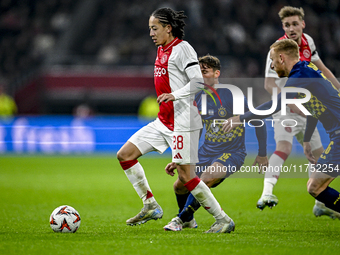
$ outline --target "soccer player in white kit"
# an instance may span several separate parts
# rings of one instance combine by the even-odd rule
[[[156,220],[162,218],[163,212],[152,193],[145,175],[143,168],[137,159],[148,152],[155,151],[162,153],[170,146],[172,150],[172,162],[176,163],[179,179],[205,209],[215,217],[216,221],[207,232],[212,233],[228,233],[234,230],[235,226],[231,218],[224,212],[206,184],[197,177],[194,172],[194,167],[198,160],[198,150],[199,134],[202,127],[201,118],[197,108],[194,104],[195,93],[203,89],[203,79],[196,53],[190,44],[183,40],[185,23],[183,19],[186,18],[183,11],[175,11],[170,8],[160,8],[153,12],[149,19],[150,36],[158,48],[154,71],[154,80],[159,108],[158,118],[139,130],[127,141],[117,153],[117,157],[125,173],[143,202],[144,206],[138,214],[125,222],[129,225],[142,224],[152,219]]]
[[[306,119],[302,112],[297,107],[292,107],[286,111],[286,117],[279,112],[273,115],[273,119],[278,119],[274,123],[274,136],[276,143],[276,149],[269,160],[269,166],[268,170],[265,174],[263,193],[257,203],[257,207],[262,210],[267,206],[271,207],[276,205],[278,202],[277,196],[273,195],[273,189],[279,177],[281,167],[290,154],[294,136],[295,136],[300,144],[303,145],[303,136],[305,129]],[[308,35],[302,32],[305,26],[303,9],[289,6],[285,6],[280,10],[279,15],[285,35],[277,40],[288,39],[292,39],[297,42],[299,46],[300,60],[304,61],[313,62],[339,90],[340,84],[329,69],[322,62],[317,52],[313,39]],[[276,72],[271,69],[271,60],[268,52],[265,74],[265,88],[271,95],[273,88],[277,88],[279,94],[281,89],[285,84],[288,78],[279,78]],[[317,161],[323,150],[323,148],[318,130],[316,128],[311,139],[311,143],[313,154]],[[340,214],[327,208],[321,203],[316,200],[313,212],[316,216],[327,215],[333,218],[337,217],[340,218]],[[292,122],[292,126],[286,127],[282,126],[282,121],[288,119],[294,120],[297,122]],[[287,120],[284,125],[287,126],[288,122]]]

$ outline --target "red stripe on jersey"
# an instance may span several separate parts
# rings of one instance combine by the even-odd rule
[[[129,160],[127,161],[120,161],[121,167],[124,169],[122,170],[126,170],[130,168],[136,164],[137,162],[138,164],[138,160]]]
[[[304,34],[302,34],[301,39],[301,44],[299,46],[299,50],[300,60],[302,61],[306,61],[310,62],[311,61],[311,57],[312,55],[310,47],[308,43],[308,41]],[[285,35],[277,40],[288,39],[288,37],[285,33]]]
[[[164,47],[158,47],[157,56],[155,63],[154,72],[154,81],[157,97],[164,93],[172,93],[171,89],[170,84],[168,68],[168,63],[173,47],[183,41],[175,37],[175,39]],[[174,129],[174,109],[173,102],[171,101],[167,103],[162,102],[159,107],[158,117],[163,124],[170,130],[173,131]]]

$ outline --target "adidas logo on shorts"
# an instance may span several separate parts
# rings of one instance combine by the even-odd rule
[[[182,159],[182,155],[181,157],[180,153],[177,153],[174,157],[174,159]]]

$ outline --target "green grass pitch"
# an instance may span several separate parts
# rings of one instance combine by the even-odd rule
[[[215,220],[202,208],[194,215],[199,225],[198,229],[186,229],[181,232],[165,232],[162,227],[176,215],[177,208],[172,186],[175,178],[165,174],[164,167],[171,157],[145,157],[140,159],[155,197],[164,210],[163,219],[132,227],[125,225],[125,220],[135,215],[142,208],[142,203],[121,169],[115,156],[11,156],[1,155],[0,163],[0,254],[175,254],[334,254],[339,254],[340,244],[340,221],[331,219],[325,216],[317,218],[312,214],[314,200],[306,191],[307,174],[302,178],[286,178],[283,174],[273,192],[279,197],[279,205],[272,209],[258,210],[255,205],[262,192],[263,175],[251,175],[258,178],[230,178],[212,191],[225,211],[235,221],[236,227],[235,232],[228,234],[204,234]],[[82,221],[79,230],[73,234],[54,233],[49,226],[49,216],[56,207],[64,204],[72,205],[80,213]],[[287,163],[304,164],[306,159],[290,158]],[[339,180],[335,180],[331,186],[340,190]],[[252,157],[248,157],[246,164],[252,164]]]

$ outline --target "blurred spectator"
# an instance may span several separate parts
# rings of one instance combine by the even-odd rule
[[[0,76],[5,77],[11,85],[17,80],[31,72],[41,64],[46,56],[56,44],[57,37],[70,26],[70,17],[78,1],[79,0],[0,0]]]
[[[17,107],[15,102],[12,97],[11,97],[5,93],[5,86],[2,84],[0,84],[0,116],[1,118],[5,117],[9,117],[15,115],[17,112]]]
[[[148,18],[152,11],[160,7],[168,6],[178,10],[184,10],[187,16],[186,34],[184,39],[190,41],[199,56],[209,53],[217,56],[221,59],[225,74],[229,77],[263,77],[268,48],[274,41],[282,35],[282,25],[278,16],[278,12],[285,4],[304,8],[306,15],[306,22],[307,26],[304,31],[312,36],[318,48],[318,53],[336,77],[340,77],[340,0],[246,0],[242,1],[232,0],[191,0],[187,1],[177,0],[162,2],[154,0],[134,0],[116,1],[96,0],[97,5],[92,11],[92,18],[84,30],[85,31],[67,51],[67,55],[60,56],[60,62],[55,65],[98,65],[112,69],[124,66],[146,66],[154,64],[155,54],[154,45],[149,37],[144,34],[148,28]],[[81,8],[76,8],[88,1],[72,0],[1,0],[0,4],[0,76],[5,77],[9,84],[14,84],[16,80],[31,73],[32,69],[36,70],[59,43],[60,38],[75,24],[80,26],[74,18]]]
[[[87,118],[93,115],[94,115],[94,111],[89,105],[85,104],[81,104],[77,106],[73,109],[73,115],[78,118]]]
[[[234,76],[240,75],[244,77],[262,77],[264,72],[266,54],[270,45],[282,34],[281,24],[277,12],[285,5],[302,6],[306,12],[306,16],[312,19],[307,21],[306,33],[310,34],[318,45],[319,53],[328,65],[334,68],[334,73],[340,77],[340,68],[337,64],[340,60],[339,32],[340,28],[340,0],[329,1],[323,0],[316,1],[302,0],[297,2],[289,0],[247,0],[243,1],[229,0],[218,0],[172,1],[161,4],[157,1],[151,0],[140,1],[132,0],[116,2],[100,0],[96,21],[92,28],[88,32],[87,39],[82,41],[80,46],[74,49],[74,54],[85,56],[94,55],[99,63],[111,65],[153,65],[154,59],[153,50],[154,46],[144,34],[147,27],[148,17],[153,9],[170,4],[172,8],[185,11],[188,17],[185,40],[191,41],[199,56],[208,53],[224,58],[228,57],[232,62],[228,64],[229,72]]]

